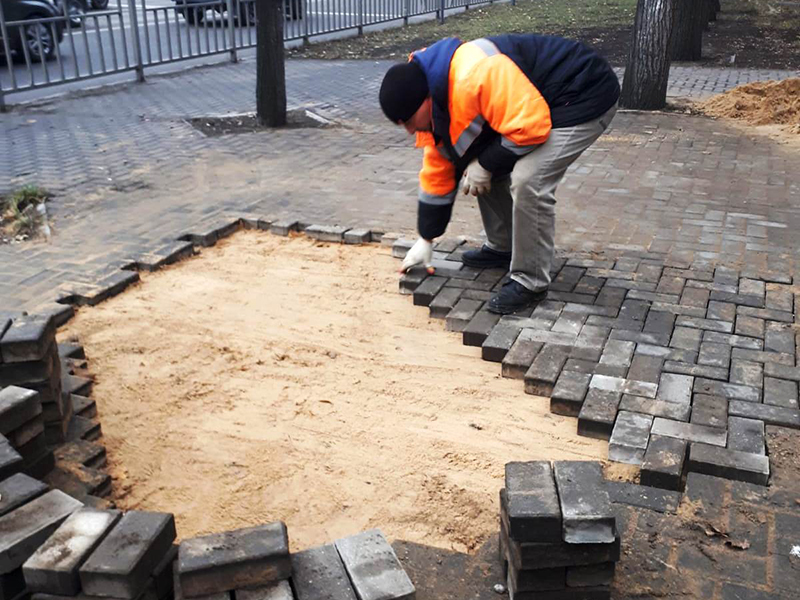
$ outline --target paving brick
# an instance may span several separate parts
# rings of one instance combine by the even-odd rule
[[[392,257],[400,259],[404,259],[408,251],[409,251],[416,241],[416,240],[409,238],[398,238],[392,245]]]
[[[736,316],[736,305],[732,303],[713,301],[709,301],[706,317],[709,319],[733,322]]]
[[[0,481],[0,517],[4,516],[19,507],[40,496],[49,489],[46,484],[22,473],[17,473],[7,478]]]
[[[0,573],[7,573],[20,567],[69,515],[82,506],[80,502],[58,490],[51,490],[0,518]]]
[[[501,497],[501,504],[505,508],[510,538],[520,542],[559,542],[562,538],[562,517],[552,467],[548,461],[533,461],[529,462],[510,462],[505,465],[505,495]]]
[[[428,277],[428,273],[423,269],[412,268],[399,278],[399,290],[401,294],[412,294],[421,283]]]
[[[666,312],[677,316],[681,315],[702,318],[706,316],[706,308],[694,307],[677,304],[673,304],[660,302],[652,302],[651,311],[662,312]]]
[[[788,366],[793,367],[795,362],[794,354],[788,354],[776,352],[771,352],[738,348],[732,348],[732,358],[741,361],[755,362],[764,364],[772,362]]]
[[[628,378],[632,380],[656,384],[660,381],[660,376],[664,361],[658,357],[649,356],[642,354],[634,354],[631,365],[628,371]]]
[[[462,331],[461,340],[465,346],[482,346],[494,327],[500,320],[500,316],[485,310],[479,310],[469,321]],[[450,323],[448,315],[448,325]]]
[[[626,298],[620,308],[618,318],[622,320],[645,321],[651,302],[642,300],[638,300]]]
[[[55,339],[55,325],[52,318],[45,318],[34,315],[15,318],[0,339],[0,360],[5,363],[14,363],[41,360],[48,352]]]
[[[683,291],[685,283],[685,279],[681,277],[663,275],[659,281],[655,292],[662,294],[681,295]]]
[[[688,446],[688,442],[683,439],[651,434],[648,446],[645,453],[640,474],[641,485],[679,491],[682,485],[682,478]]]
[[[109,596],[126,599],[134,599],[143,591],[152,572],[170,549],[176,535],[174,518],[172,514],[141,511],[130,511],[123,516],[79,569],[80,580],[84,592],[91,595]],[[184,594],[189,594],[184,587]]]
[[[550,412],[556,414],[577,417],[587,393],[592,375],[587,373],[583,373],[568,370],[562,370],[551,395]]]
[[[765,334],[765,321],[762,319],[740,314],[736,318],[735,333],[738,335],[763,339]]]
[[[370,530],[359,534],[338,540],[335,544],[359,600],[412,600],[415,596],[415,587],[401,566],[392,548],[379,530]]]
[[[240,588],[264,585],[286,579],[291,576],[291,565],[286,527],[281,521],[263,525],[183,540],[180,545],[178,564],[180,583],[184,596],[190,598]]]
[[[725,447],[727,440],[727,435],[725,431],[710,427],[655,417],[651,431],[652,434],[682,439],[691,442],[700,442],[721,447]]]
[[[756,454],[765,454],[765,427],[763,421],[732,416],[728,420],[728,448],[734,450]]]
[[[557,568],[522,570],[517,570],[510,560],[507,565],[507,581],[509,590],[514,590],[515,597],[518,598],[529,593],[536,595],[550,591],[563,590],[565,586],[566,576],[566,568],[562,567]]]
[[[656,398],[664,401],[683,404],[690,404],[691,400],[694,378],[691,376],[667,373],[663,373],[661,377]]]
[[[661,346],[656,346],[649,344],[643,344],[639,343],[634,354],[639,354],[656,357],[661,359],[689,363],[691,364],[697,362],[698,352],[691,351],[680,349]]]
[[[699,351],[703,330],[686,327],[676,326],[673,331],[672,337],[669,345],[674,348],[678,348],[690,351]]]
[[[524,328],[520,334],[520,338],[530,341],[540,342],[547,345],[558,346],[562,347],[566,351],[573,346],[577,341],[577,337],[570,333],[558,332],[553,332],[544,330],[528,328]]]
[[[645,453],[650,435],[650,431],[653,421],[653,417],[649,415],[619,410],[609,442],[608,455],[610,460],[631,464],[641,464]]]
[[[687,467],[689,471],[762,485],[766,485],[769,477],[769,459],[765,456],[732,450],[702,443],[691,443]]]
[[[619,329],[612,329],[610,335],[610,339],[626,341],[640,343],[663,346],[667,346],[672,335],[665,333],[661,334]]]
[[[563,367],[563,371],[575,371],[586,374],[594,374],[595,370],[597,366],[597,362],[573,358],[569,358]]]
[[[701,378],[695,378],[694,391],[698,393],[721,396],[726,398],[758,403],[761,398],[761,390],[757,388]]]
[[[755,296],[764,297],[766,293],[766,286],[765,282],[759,280],[744,278],[744,277],[739,280],[739,294]]]
[[[178,561],[176,560],[173,566],[173,600],[185,600],[185,596],[181,587],[178,565]],[[229,591],[213,593],[197,597],[201,600],[232,600],[233,596]],[[89,597],[85,598],[80,598],[77,600],[89,600]],[[57,599],[43,598],[40,600],[55,600]]]
[[[602,288],[595,301],[595,305],[602,306],[606,306],[620,308],[626,295],[627,290],[622,288],[618,288],[606,286]]]
[[[618,392],[612,392],[590,387],[580,411],[578,419],[578,434],[582,436],[608,440],[612,432],[622,394]]]
[[[787,380],[796,381],[794,382],[800,381],[800,367],[793,367],[775,363],[766,363],[764,366],[764,374],[767,376]]]
[[[372,240],[372,233],[369,229],[360,228],[356,229],[351,229],[344,232],[344,243],[349,244],[357,245],[370,243]]]
[[[296,594],[296,600],[356,600],[355,592],[352,588],[343,564],[334,545],[326,545],[291,554],[292,572],[292,580]]]
[[[519,324],[514,317],[503,317],[492,330],[482,344],[482,356],[483,360],[494,362],[502,362],[504,358],[516,340],[521,330]]]
[[[792,276],[784,272],[759,268],[751,265],[746,267],[742,270],[741,275],[751,279],[755,279],[769,283],[787,284],[791,284],[793,280]]]
[[[651,309],[648,313],[643,330],[642,332],[663,335],[667,335],[671,337],[677,315],[673,313]]]
[[[709,301],[710,291],[705,289],[692,287],[685,287],[681,295],[679,303],[682,305],[695,307],[706,308]]]
[[[671,491],[620,481],[606,481],[605,485],[613,504],[620,504],[642,508],[662,513],[676,513],[679,506],[682,494],[677,491]]]
[[[554,332],[562,332],[574,334],[577,336],[580,332],[588,315],[574,312],[568,312],[565,310],[559,317],[554,324],[551,329]]]
[[[483,302],[474,300],[460,299],[446,316],[446,328],[448,331],[463,332],[469,323],[475,316],[483,305]]]
[[[731,363],[730,380],[732,384],[748,386],[758,388],[763,388],[764,367],[762,363],[736,359],[734,358]]]
[[[606,340],[610,329],[602,327],[588,325],[584,325],[580,333],[575,341],[570,353],[570,357],[581,360],[588,360],[597,363],[602,355]]]
[[[691,409],[690,404],[677,403],[637,396],[624,393],[618,409],[627,411],[651,415],[679,421],[689,421]]]
[[[722,600],[785,600],[785,596],[779,593],[773,593],[725,582],[722,585]]]
[[[800,410],[745,401],[733,400],[729,404],[729,415],[760,420],[769,425],[774,425],[792,428],[796,429],[800,429]]]
[[[535,567],[544,568],[552,568],[596,564],[600,562],[617,562],[620,557],[620,537],[618,533],[612,543],[593,544],[573,544],[562,541],[551,543],[522,543],[509,538],[507,531],[508,526],[501,513],[500,538],[507,551],[508,562],[518,569]]]
[[[82,590],[78,570],[119,519],[122,514],[118,511],[104,511],[87,508],[82,508],[72,513],[23,565],[25,578],[31,591],[72,596]]]
[[[764,377],[763,401],[766,404],[796,409],[800,408],[798,404],[798,392],[797,383],[793,381],[778,379],[771,377]]]
[[[442,289],[447,281],[447,278],[433,276],[432,277],[428,277],[417,286],[413,292],[413,301],[414,305],[423,306],[429,306],[431,302]]]
[[[652,398],[656,395],[658,385],[655,384],[616,377],[594,374],[590,383],[590,387],[603,390]]]
[[[785,289],[777,288],[769,289],[768,287],[766,294],[766,300],[765,305],[767,309],[777,310],[791,313],[794,312],[794,297],[790,287]]]
[[[751,317],[756,319],[774,321],[786,323],[794,323],[794,314],[791,312],[781,311],[769,309],[763,309],[745,306],[739,306],[737,309],[737,320],[743,316]]]
[[[22,447],[36,437],[44,433],[44,422],[40,414],[7,435],[8,441],[16,448]]]
[[[445,319],[460,299],[463,290],[458,288],[444,287],[429,304],[430,317]]]
[[[562,517],[563,540],[568,543],[584,544],[589,543],[612,543],[615,538],[615,518],[612,511],[608,494],[603,485],[602,468],[600,462],[584,461],[556,461],[553,467]]]
[[[597,373],[600,374],[618,377],[623,377],[627,374],[628,368],[631,363],[636,343],[612,339],[608,339],[598,365]]]
[[[764,341],[760,339],[737,335],[722,334],[717,332],[705,331],[703,335],[703,342],[725,344],[734,347],[756,350],[762,350],[764,347]]]
[[[728,380],[728,370],[724,368],[701,365],[697,365],[674,361],[665,361],[663,371],[667,373],[672,373],[712,379],[723,380]]]
[[[605,279],[584,275],[577,283],[573,290],[575,293],[591,295],[596,297],[600,292],[605,283]]]
[[[533,361],[524,377],[525,393],[550,397],[556,382],[568,357],[568,350],[561,346],[546,344]]]
[[[787,324],[769,321],[766,325],[764,341],[764,349],[769,352],[780,353],[793,356],[795,353],[795,333],[793,327]]]
[[[41,414],[42,408],[38,393],[32,390],[15,386],[10,386],[0,389],[0,435],[7,435],[34,419]]]
[[[287,579],[279,582],[253,588],[236,589],[231,596],[235,596],[236,600],[294,600],[294,596],[291,585]]]
[[[343,243],[345,234],[349,228],[336,225],[311,225],[305,228],[304,233],[311,238],[319,241],[339,243]]]
[[[726,429],[728,422],[728,401],[725,397],[703,394],[695,394],[692,403],[691,423],[699,425],[721,429]]]
[[[677,327],[686,327],[714,331],[722,333],[732,333],[733,329],[733,324],[732,322],[693,317],[682,315],[677,317],[676,324]]]
[[[519,336],[516,340],[508,352],[503,359],[501,372],[503,377],[519,379],[523,379],[530,366],[544,344],[540,342],[535,342],[525,339],[524,336]]]
[[[738,305],[759,308],[763,307],[765,301],[763,297],[757,296],[747,295],[718,291],[711,291],[710,300],[731,303]]]
[[[625,298],[637,300],[644,300],[652,302],[658,302],[670,304],[678,304],[680,299],[679,295],[656,293],[658,292],[649,292],[638,290],[630,290]]]

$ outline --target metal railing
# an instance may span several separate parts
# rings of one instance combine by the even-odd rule
[[[68,3],[87,0],[64,0],[58,9],[47,0],[38,0],[42,7],[14,20],[7,20],[4,12],[14,5],[0,2],[0,111],[5,107],[5,96],[12,93],[131,71],[143,82],[146,67],[228,52],[233,62],[237,61],[237,50],[256,46],[255,0],[112,0],[116,6],[78,14],[69,10]],[[407,24],[409,18],[434,13],[443,21],[446,10],[494,2],[494,0],[276,0],[284,3],[284,41],[307,40],[315,36],[354,29],[360,34],[368,27],[399,20]]]

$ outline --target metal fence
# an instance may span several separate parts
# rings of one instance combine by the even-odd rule
[[[111,0],[112,6],[105,0],[59,0],[58,8],[48,0],[0,0],[0,111],[5,107],[5,96],[12,93],[135,70],[139,80],[143,82],[145,69],[152,66],[228,52],[233,62],[237,61],[237,50],[256,46],[255,0]],[[276,0],[284,3],[284,40],[307,40],[312,37],[352,29],[361,34],[367,27],[398,20],[408,23],[409,18],[434,13],[443,21],[447,10],[494,2],[494,0]],[[100,10],[90,10],[90,1],[105,7]]]

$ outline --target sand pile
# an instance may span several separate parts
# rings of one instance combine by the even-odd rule
[[[700,110],[709,116],[741,120],[753,125],[782,125],[784,130],[800,133],[800,78],[794,78],[781,81],[755,82],[737,87],[722,94],[713,97],[699,104]]]

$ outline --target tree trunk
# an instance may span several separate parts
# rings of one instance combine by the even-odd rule
[[[676,0],[670,56],[673,61],[696,61],[701,59],[702,47],[702,37],[703,29],[707,22],[704,10],[705,0]]]
[[[674,0],[638,0],[632,43],[624,77],[620,101],[621,105],[628,108],[643,109],[659,109],[665,106],[670,63],[669,52],[674,12]]]
[[[260,125],[270,127],[278,127],[286,124],[286,92],[283,29],[284,16],[283,11],[284,0],[255,0],[256,7],[257,55],[257,78],[256,91],[257,117]]]
[[[707,4],[707,8],[708,20],[709,22],[713,22],[717,20],[717,13],[719,10],[720,5],[719,4],[719,0],[706,0]]]

